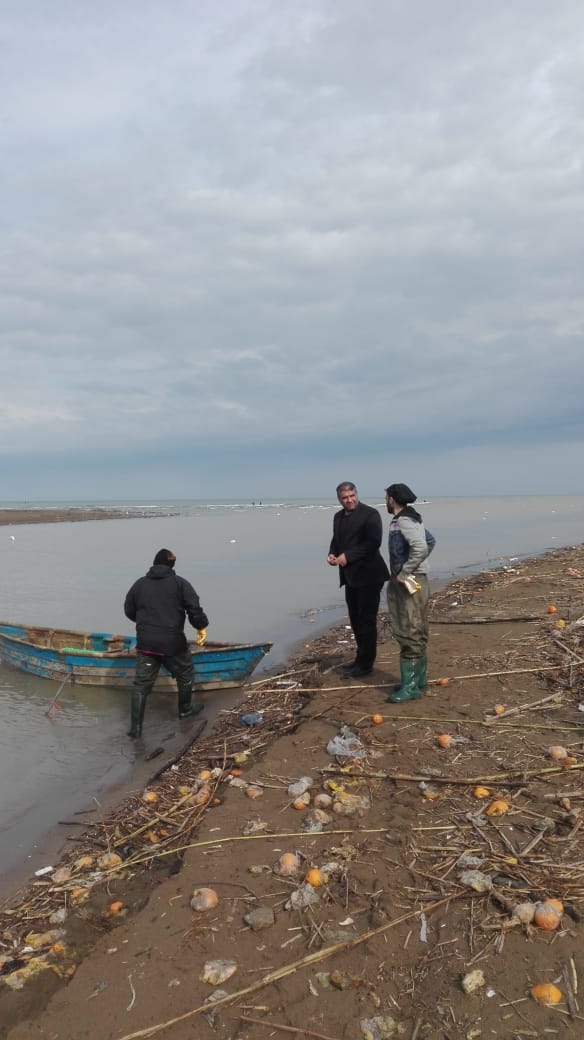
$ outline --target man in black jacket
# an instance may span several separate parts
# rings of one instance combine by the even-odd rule
[[[345,587],[345,595],[350,620],[356,643],[357,651],[355,661],[343,668],[345,674],[352,677],[358,677],[371,673],[376,656],[377,642],[377,617],[381,590],[389,575],[389,571],[379,551],[382,539],[382,520],[377,510],[359,501],[357,490],[352,482],[343,482],[337,486],[337,496],[343,508],[334,515],[333,535],[327,560],[330,566],[339,566],[340,585]]]
[[[203,703],[192,703],[192,690],[194,678],[193,662],[184,631],[185,616],[198,632],[197,643],[203,646],[209,621],[201,606],[197,593],[188,581],[174,573],[175,556],[169,549],[161,549],[157,553],[147,574],[136,581],[127,594],[124,605],[124,614],[136,624],[137,642],[137,663],[131,705],[131,726],[127,736],[134,738],[141,737],[146,699],[151,692],[161,666],[165,667],[176,680],[178,692],[178,714],[180,719],[190,717],[203,709]]]

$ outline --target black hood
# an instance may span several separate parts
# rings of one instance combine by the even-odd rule
[[[171,566],[164,564],[156,564],[151,566],[146,575],[149,579],[159,580],[167,578],[174,574],[173,568]]]

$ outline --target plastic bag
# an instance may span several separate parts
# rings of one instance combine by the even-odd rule
[[[366,755],[360,740],[346,725],[340,728],[340,733],[329,741],[326,748],[328,754],[332,756],[340,756],[356,758],[362,758]]]
[[[263,712],[252,712],[250,713],[242,714],[239,720],[243,725],[250,726],[260,725],[264,721],[264,717]]]
[[[299,797],[307,791],[313,786],[313,779],[309,776],[305,776],[289,785],[288,790],[288,795],[295,798]]]

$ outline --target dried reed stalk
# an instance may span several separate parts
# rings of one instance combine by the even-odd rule
[[[369,771],[357,774],[359,779],[397,780],[402,781],[442,783],[463,786],[477,785],[488,781],[493,782],[500,782],[517,778],[526,778],[584,769],[584,763],[579,763],[567,767],[562,765],[532,770],[523,770],[519,769],[485,776],[461,778],[422,774],[390,773]],[[342,769],[329,767],[318,770],[323,774],[328,775],[332,774],[346,775]]]
[[[325,1034],[318,1033],[308,1029],[304,1028],[293,1027],[286,1025],[245,1015],[238,1015],[240,1021],[261,1025],[265,1027],[290,1033],[296,1035],[303,1036],[317,1040],[338,1040]]]

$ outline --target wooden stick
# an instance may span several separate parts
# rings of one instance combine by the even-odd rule
[[[335,1038],[303,1028],[292,1027],[282,1024],[245,1015],[240,1015],[239,1018],[242,1021],[261,1025],[270,1028],[275,1029],[294,1034],[311,1038],[315,1038],[315,1040],[337,1040]]]
[[[334,955],[356,947],[423,913],[427,913],[461,896],[470,896],[468,892],[452,894],[432,903],[419,910],[410,911],[402,916],[366,932],[352,940],[336,943],[269,973],[256,982],[234,993],[226,995],[210,1004],[205,1003],[172,1019],[120,1037],[119,1040],[139,1040],[153,1035],[194,1016],[239,1000],[312,964],[320,963]]]

